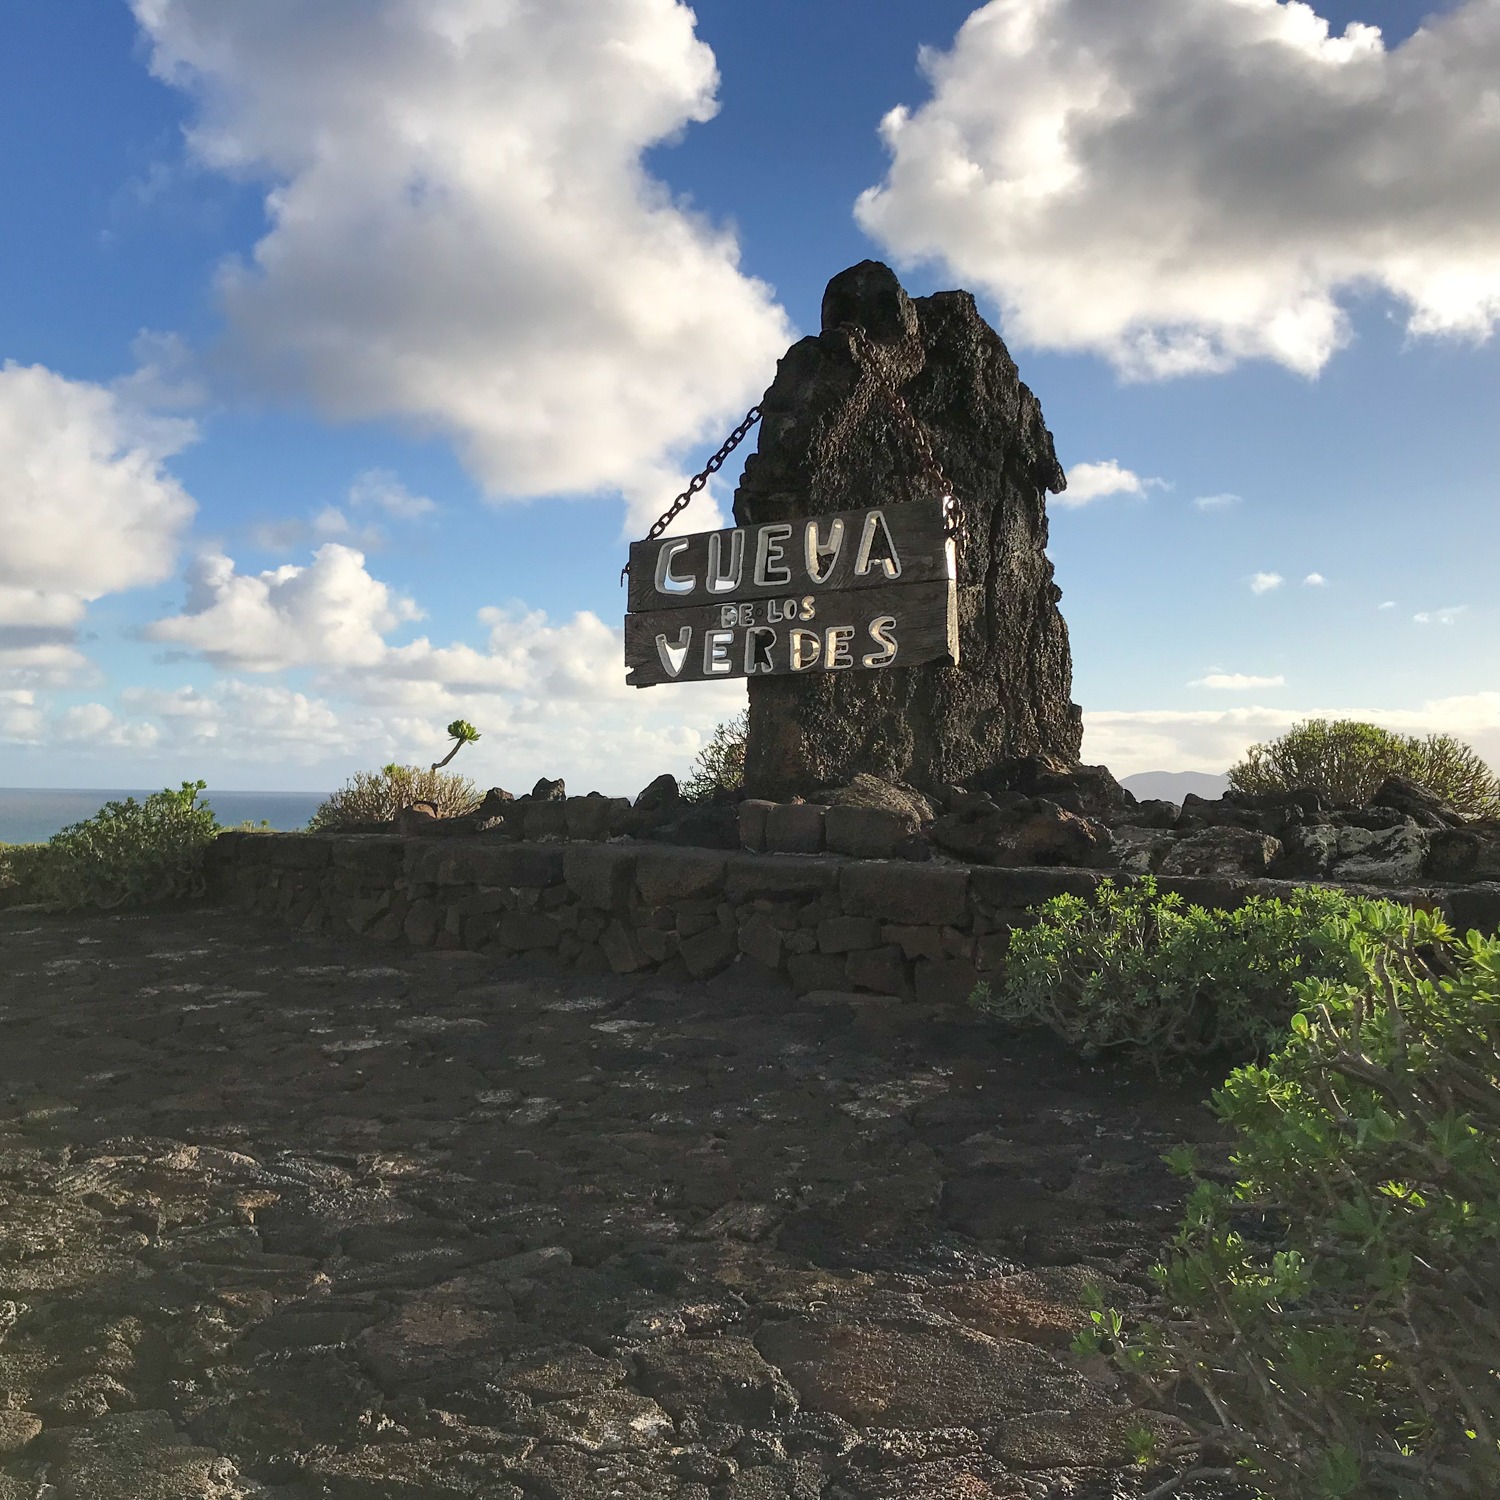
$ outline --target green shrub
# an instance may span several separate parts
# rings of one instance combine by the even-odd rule
[[[1253,897],[1236,911],[1212,911],[1185,905],[1179,895],[1159,892],[1153,878],[1128,885],[1102,880],[1091,902],[1067,894],[1039,906],[1036,924],[1011,931],[1004,979],[997,993],[982,984],[972,999],[978,1009],[1009,1022],[1043,1025],[1088,1056],[1123,1047],[1149,1058],[1210,1053],[1222,1048],[1262,1050],[1280,1040],[1296,1007],[1293,983],[1309,976],[1337,977],[1351,972],[1354,961],[1342,922],[1381,905],[1332,890],[1300,889],[1287,900]]]
[[[1398,775],[1424,786],[1458,811],[1477,817],[1500,817],[1500,779],[1472,748],[1448,735],[1401,736],[1374,725],[1350,720],[1314,720],[1301,723],[1273,742],[1252,746],[1228,774],[1231,791],[1256,794],[1314,789],[1338,805],[1364,805],[1387,776]]]
[[[737,790],[743,785],[748,725],[748,710],[718,725],[712,733],[709,742],[698,754],[693,771],[682,787],[682,795],[690,801],[708,801],[721,790]]]
[[[179,791],[163,790],[138,803],[133,798],[107,803],[94,817],[63,829],[43,845],[13,846],[3,852],[15,899],[59,909],[109,908],[201,895],[204,888],[203,855],[220,829],[211,809],[196,802],[206,783],[183,783]]]
[[[391,763],[377,772],[358,772],[315,811],[308,825],[309,831],[324,831],[354,824],[388,821],[418,801],[433,803],[442,817],[461,815],[475,810],[482,799],[472,781],[458,774]]]
[[[1265,1065],[1239,1068],[1213,1097],[1215,1110],[1235,1131],[1234,1185],[1199,1180],[1169,1260],[1156,1271],[1166,1313],[1136,1331],[1127,1330],[1118,1312],[1098,1309],[1079,1349],[1105,1349],[1139,1384],[1143,1401],[1161,1401],[1175,1385],[1198,1393],[1197,1440],[1178,1462],[1222,1454],[1253,1471],[1266,1493],[1289,1500],[1390,1496],[1411,1500],[1500,1494],[1500,939],[1456,938],[1438,917],[1369,910],[1345,929],[1358,966],[1353,976],[1304,980],[1288,1038]]]

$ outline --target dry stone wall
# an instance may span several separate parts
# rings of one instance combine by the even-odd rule
[[[733,852],[635,842],[514,842],[484,837],[454,840],[379,834],[325,835],[222,833],[209,854],[210,890],[218,898],[316,932],[352,931],[382,943],[538,955],[587,972],[656,972],[674,978],[705,978],[741,961],[785,977],[799,993],[864,993],[939,1002],[963,1001],[979,980],[998,975],[1012,928],[1029,920],[1028,909],[1064,891],[1086,897],[1102,879],[1131,880],[1119,872],[1047,867],[1000,867],[812,854]],[[1367,893],[1445,912],[1458,928],[1500,928],[1500,884],[1403,889],[1365,888]],[[1206,908],[1235,908],[1253,894],[1287,894],[1294,883],[1206,876],[1158,877],[1158,885]]]

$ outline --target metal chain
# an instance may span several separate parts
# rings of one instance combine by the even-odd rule
[[[944,505],[947,534],[956,538],[962,531],[962,509],[933,450],[926,430],[917,420],[893,380],[864,328],[851,321],[838,326],[847,333],[858,356],[862,372],[873,376],[886,403],[898,424],[909,438],[928,475],[936,481]],[[763,409],[757,404],[751,408],[722,445],[652,526],[644,540],[648,542],[657,539],[703,488],[761,418]],[[628,561],[621,573],[622,586],[629,574]]]
[[[692,500],[706,485],[710,477],[721,469],[724,463],[762,416],[762,408],[758,405],[751,408],[715,454],[710,457],[703,470],[698,473],[652,526],[644,540],[648,542],[657,539],[674,519],[690,504]],[[622,586],[629,574],[629,562],[621,571]]]

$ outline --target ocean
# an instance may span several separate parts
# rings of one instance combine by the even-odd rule
[[[64,827],[91,818],[107,802],[133,796],[139,802],[156,789],[116,790],[0,788],[0,843],[42,843]],[[214,791],[210,789],[201,799],[212,808],[221,825],[234,826],[242,822],[266,822],[277,831],[293,831],[304,827],[328,793],[257,791]]]

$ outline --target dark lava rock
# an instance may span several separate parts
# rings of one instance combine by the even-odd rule
[[[939,496],[909,436],[881,393],[894,387],[923,431],[964,509],[965,526],[957,547],[961,665],[930,663],[892,672],[825,673],[751,679],[745,783],[750,795],[781,800],[862,772],[931,789],[1010,756],[1046,753],[1073,763],[1081,741],[1081,714],[1071,700],[1071,654],[1048,558],[1044,491],[1066,485],[1038,401],[1022,382],[1005,346],[963,290],[911,300],[887,265],[868,260],[835,276],[824,294],[821,332],[791,347],[764,397],[758,452],[748,459],[735,497],[735,522],[746,525]],[[862,327],[870,342],[862,351],[846,324]]]
[[[552,801],[561,802],[566,800],[566,792],[565,781],[561,778],[554,780],[540,777],[529,795],[531,801]]]
[[[1271,836],[1243,828],[1219,827],[1205,829],[1181,838],[1159,863],[1161,874],[1194,876],[1241,875],[1265,876],[1282,851],[1281,843]]]
[[[670,821],[644,830],[641,836],[656,842],[692,847],[731,850],[740,848],[739,819],[737,806],[721,803],[681,804],[686,810]]]
[[[683,802],[678,782],[674,776],[664,773],[654,779],[635,799],[634,807],[638,812],[651,813],[667,811],[676,807]]]
[[[1400,776],[1390,776],[1385,779],[1369,799],[1370,806],[1395,809],[1427,828],[1449,827],[1455,828],[1464,826],[1467,820],[1438,796],[1422,785]]]

